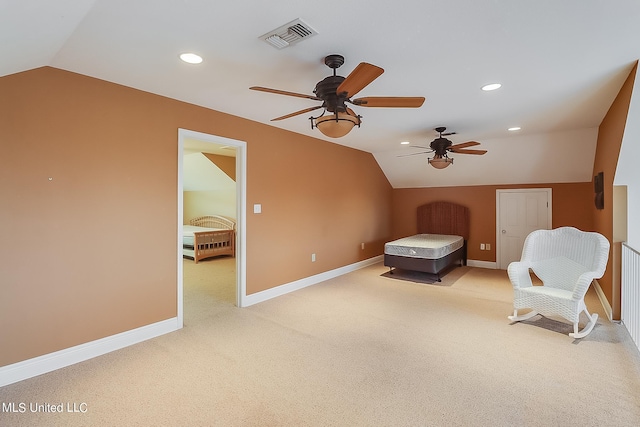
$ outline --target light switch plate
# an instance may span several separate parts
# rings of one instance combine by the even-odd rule
[[[262,207],[261,209],[261,204],[254,204],[254,213],[257,214],[261,213]]]

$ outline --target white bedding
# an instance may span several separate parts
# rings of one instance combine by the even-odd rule
[[[223,231],[226,229],[216,228],[211,228],[203,227],[188,225],[183,225],[183,245],[185,246],[194,247],[194,232],[211,231]]]
[[[452,235],[424,234],[419,234],[413,236],[402,238],[385,244],[385,254],[416,258],[433,259],[441,258],[449,254],[462,247],[464,243],[463,237]]]

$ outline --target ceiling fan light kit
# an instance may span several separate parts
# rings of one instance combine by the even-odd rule
[[[353,96],[372,82],[385,71],[381,68],[362,61],[346,78],[337,75],[336,69],[344,64],[344,56],[333,54],[324,58],[324,64],[333,70],[333,75],[326,78],[316,84],[313,95],[308,95],[257,86],[250,87],[250,89],[283,95],[304,98],[323,102],[319,106],[303,109],[271,120],[281,120],[322,108],[323,112],[319,117],[311,117],[311,128],[317,128],[325,135],[332,138],[337,138],[345,136],[356,126],[360,127],[361,117],[345,104],[347,103],[360,107],[419,108],[424,102],[424,97],[368,97],[351,100]]]
[[[449,158],[445,155],[439,155],[435,154],[434,158],[430,158],[428,159],[428,163],[432,166],[437,169],[443,169],[447,167],[453,163],[453,158]]]
[[[324,115],[316,118],[312,117],[310,118],[312,130],[315,127],[322,132],[325,136],[333,138],[339,138],[345,136],[352,130],[354,126],[360,126],[360,122],[359,117],[350,115],[349,113],[338,112],[336,114]]]

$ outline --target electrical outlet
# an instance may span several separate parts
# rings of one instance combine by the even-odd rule
[[[486,247],[486,250],[491,250],[491,246],[488,242],[485,247]]]
[[[365,248],[365,243],[361,243],[361,249],[364,250]]]
[[[480,250],[485,250],[485,245],[486,244],[482,243],[480,245]]]
[[[313,253],[311,255],[311,261],[314,262],[316,261],[316,255],[317,254]]]

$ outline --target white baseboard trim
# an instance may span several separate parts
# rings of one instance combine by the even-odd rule
[[[244,300],[244,307],[252,305],[310,286],[357,270],[377,263],[383,261],[383,256],[381,255],[376,257],[365,260],[359,262],[311,276],[292,282],[252,294],[246,296]]]
[[[593,283],[594,288],[609,321],[612,321],[613,317],[613,310],[597,280],[594,280]]]
[[[179,329],[176,317],[166,320],[79,345],[9,365],[0,368],[0,387],[40,375],[114,351]]]
[[[497,269],[497,262],[493,262],[474,260],[467,260],[467,266],[474,267],[484,268],[489,269]]]

